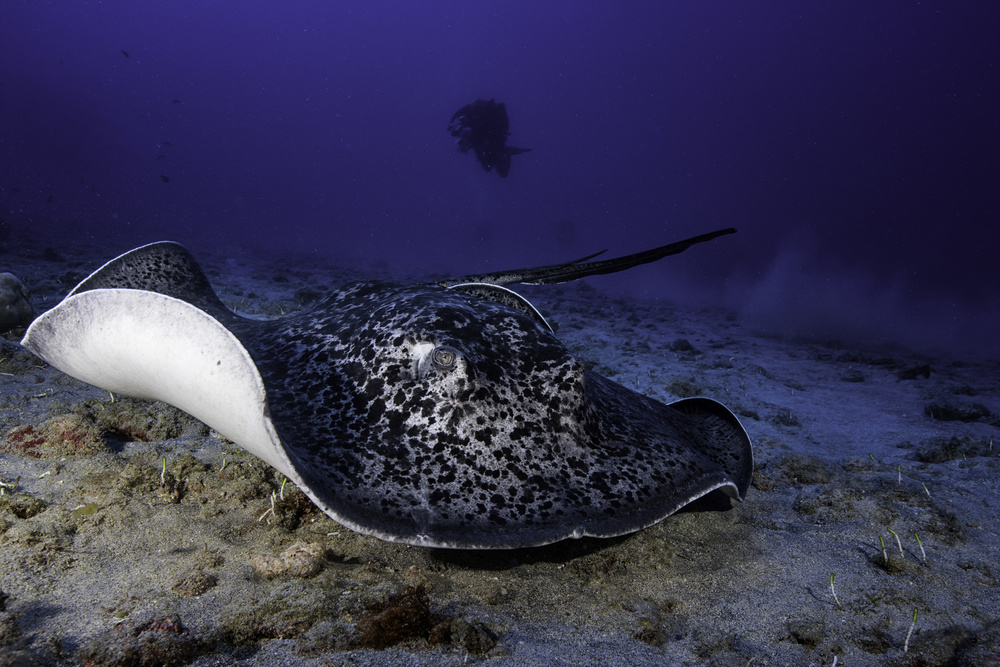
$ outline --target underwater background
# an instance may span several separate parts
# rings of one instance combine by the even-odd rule
[[[0,13],[0,218],[8,249],[20,238],[51,239],[52,246],[83,240],[107,247],[107,257],[142,243],[169,238],[197,248],[286,249],[422,275],[492,271],[568,260],[607,248],[610,256],[633,252],[730,225],[740,234],[649,267],[594,281],[597,288],[634,297],[733,307],[757,330],[993,356],[1000,354],[998,284],[1000,141],[997,118],[1000,4],[976,1],[631,3],[576,2],[262,2],[6,0]],[[506,180],[459,152],[447,129],[452,113],[479,97],[507,104],[512,144],[533,149],[516,157]]]
[[[459,2],[0,0],[0,665],[259,667],[537,665],[866,665],[1000,665],[1000,551],[1000,307],[998,269],[1000,3],[975,1]],[[240,337],[260,325],[267,415],[300,408],[309,429],[342,417],[324,373],[364,370],[322,350],[295,396],[274,379],[305,355],[267,352],[279,337],[338,318],[348,282],[389,277],[432,294],[428,281],[570,261],[604,249],[613,258],[731,227],[739,230],[657,262],[564,285],[517,286],[555,329],[561,347],[623,400],[619,432],[647,407],[704,396],[719,401],[736,415],[752,441],[753,469],[743,503],[706,497],[630,536],[572,539],[525,549],[437,549],[384,541],[339,524],[278,470],[180,409],[87,384],[42,361],[22,335],[69,310],[65,294],[110,259],[142,244],[168,239],[187,245],[224,305],[249,321],[221,313],[223,327]],[[212,367],[193,370],[184,354],[213,346],[155,334],[177,323],[175,308],[120,336],[119,308],[98,308],[80,321],[108,351],[87,362],[96,379],[148,381],[169,394],[176,376],[221,407],[203,413],[213,420],[247,392],[237,380],[212,393]],[[501,119],[507,110],[507,146],[476,150],[474,110]],[[455,343],[480,351],[494,339],[487,301]],[[386,330],[381,305],[350,342],[369,360]],[[505,356],[506,343],[487,354],[491,369],[544,361],[548,345]],[[617,451],[624,476],[648,458],[638,446]],[[430,467],[407,469],[421,490],[447,481]],[[529,393],[515,421],[554,404]],[[526,438],[497,462],[536,455]],[[357,439],[396,461],[391,441]],[[451,394],[438,406],[455,417],[464,408]],[[518,526],[491,537],[512,547]],[[131,348],[146,363],[121,371]],[[70,339],[85,339],[75,324],[60,326]],[[364,393],[371,415],[386,402]],[[297,435],[293,447],[319,444]]]

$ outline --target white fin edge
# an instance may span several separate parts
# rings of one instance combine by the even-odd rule
[[[122,289],[95,289],[70,296],[32,322],[20,344],[65,374],[109,391],[138,398],[162,401],[185,411],[280,471],[301,488],[306,488],[283,447],[272,423],[263,381],[254,362],[242,343],[214,317],[184,301],[150,291]]]

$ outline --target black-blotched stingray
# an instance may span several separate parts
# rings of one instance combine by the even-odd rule
[[[593,373],[567,351],[535,308],[505,285],[554,283],[623,270],[735,231],[728,228],[623,258],[588,262],[593,256],[567,263],[416,285],[366,281],[342,288],[309,309],[278,320],[247,320],[226,308],[189,252],[177,243],[161,242],[139,247],[103,265],[30,326],[21,344],[63,372],[112,392],[169,403],[193,415],[287,476],[333,519],[358,532],[394,542],[449,548],[490,549],[543,545],[571,537],[623,535],[650,526],[715,489],[741,500],[748,489],[753,467],[751,442],[734,414],[709,398],[689,398],[666,405]]]

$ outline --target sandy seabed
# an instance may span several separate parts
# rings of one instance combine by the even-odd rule
[[[729,312],[614,300],[581,283],[525,290],[570,350],[596,371],[664,402],[701,394],[724,402],[741,418],[754,443],[757,472],[745,503],[709,499],[635,535],[609,540],[572,540],[542,548],[486,552],[445,551],[390,544],[354,533],[329,519],[271,469],[173,407],[108,394],[48,367],[19,346],[16,331],[0,343],[0,665],[35,665],[496,665],[1000,665],[1000,519],[1000,363],[760,337]],[[301,308],[339,284],[362,276],[303,257],[196,253],[226,304],[245,314],[275,316]],[[0,270],[11,270],[31,287],[36,310],[49,309],[78,281],[115,254],[87,247],[46,249],[26,242],[0,258]]]

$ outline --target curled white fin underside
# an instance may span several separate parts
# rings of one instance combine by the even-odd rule
[[[299,485],[300,480],[279,441],[270,418],[265,388],[252,358],[237,338],[212,316],[181,300],[153,292],[124,289],[98,289],[74,294],[35,320],[26,333],[22,345],[61,371],[95,386],[133,397],[163,401],[190,414],[265,461]]]

